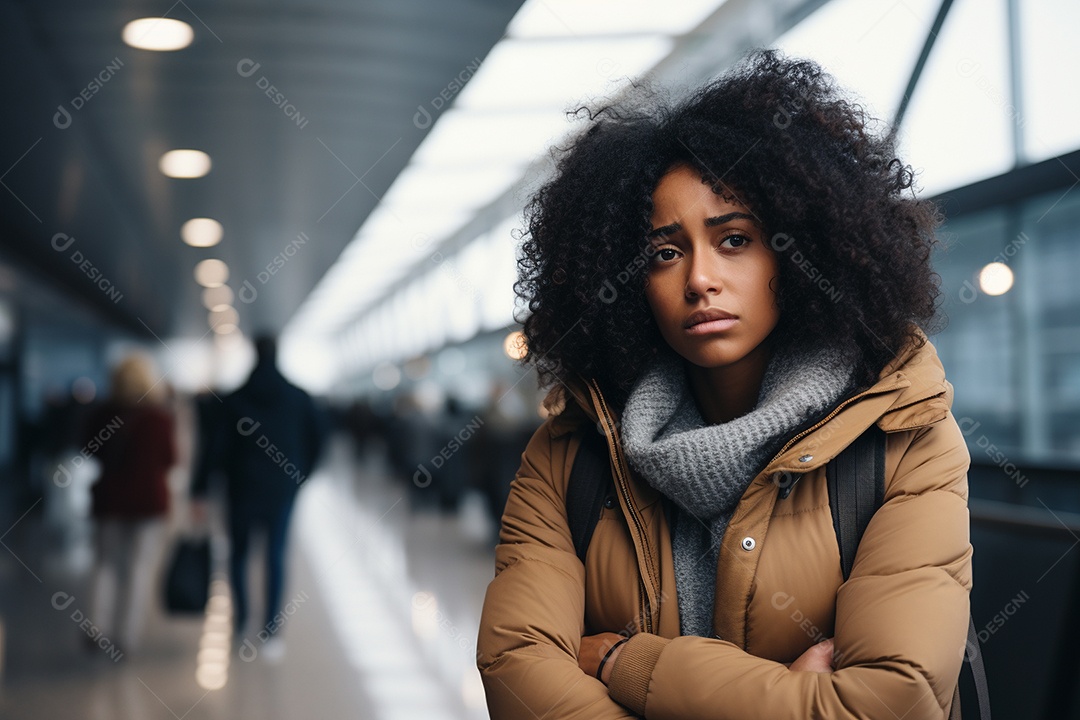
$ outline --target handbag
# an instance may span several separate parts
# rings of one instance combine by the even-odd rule
[[[211,569],[211,550],[209,536],[201,538],[180,538],[174,546],[165,580],[164,597],[166,610],[173,614],[203,614],[208,600]]]

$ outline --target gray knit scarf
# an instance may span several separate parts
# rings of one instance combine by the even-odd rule
[[[667,352],[646,370],[631,392],[622,417],[622,433],[627,460],[651,486],[672,500],[677,507],[673,538],[674,568],[682,634],[712,637],[716,576],[721,542],[730,517],[747,487],[764,465],[797,429],[834,407],[851,386],[854,365],[837,349],[775,353],[767,365],[755,409],[744,415],[723,424],[707,425],[692,396],[682,357]]]

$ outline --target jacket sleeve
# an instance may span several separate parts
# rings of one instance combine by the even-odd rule
[[[209,494],[212,477],[215,471],[223,467],[226,448],[226,437],[221,416],[224,412],[223,408],[211,405],[204,400],[197,405],[197,416],[196,449],[194,459],[189,493],[192,498],[204,498]]]
[[[968,451],[952,415],[930,427],[899,434],[889,442],[909,443],[891,477],[884,500],[863,534],[850,578],[837,591],[833,673],[791,672],[781,663],[755,657],[728,642],[687,636],[669,640],[653,635],[637,635],[625,644],[612,669],[610,694],[633,711],[650,718],[740,720],[820,717],[934,719],[946,718],[961,667],[968,625],[972,549],[969,542],[967,496]]]
[[[552,479],[561,475],[568,438],[552,439],[547,424],[535,433],[524,454],[521,468],[512,484],[502,522],[500,543],[496,549],[496,576],[488,588],[481,619],[477,658],[492,720],[527,718],[601,720],[635,717],[610,697],[606,687],[598,680],[585,674],[576,663],[584,626],[584,570],[574,550],[566,520],[564,488],[557,489]],[[553,443],[558,445],[558,452],[552,453]]]

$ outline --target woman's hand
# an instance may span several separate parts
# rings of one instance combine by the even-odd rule
[[[814,645],[808,649],[793,662],[789,666],[789,670],[793,671],[826,672],[831,673],[833,669],[833,652],[834,648],[833,639],[829,638]]]
[[[606,632],[595,635],[583,637],[578,657],[579,667],[591,677],[595,677],[601,660],[615,644],[626,638],[618,633]],[[615,650],[604,665],[604,671],[601,679],[606,685],[610,674],[614,661],[621,650],[621,648]]]

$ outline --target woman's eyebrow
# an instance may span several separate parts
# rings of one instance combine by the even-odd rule
[[[733,212],[705,219],[705,227],[713,227],[725,224],[733,220],[739,219],[751,221],[755,223],[759,222],[755,216],[746,213],[738,212]]]
[[[704,223],[706,227],[713,227],[722,225],[736,219],[748,220],[759,224],[759,219],[750,214],[737,211],[706,219]],[[651,239],[675,234],[682,229],[682,225],[676,222],[653,229],[646,235],[647,239]]]
[[[671,224],[659,227],[652,230],[647,234],[646,238],[649,239],[675,234],[682,228],[681,224],[676,222]]]

